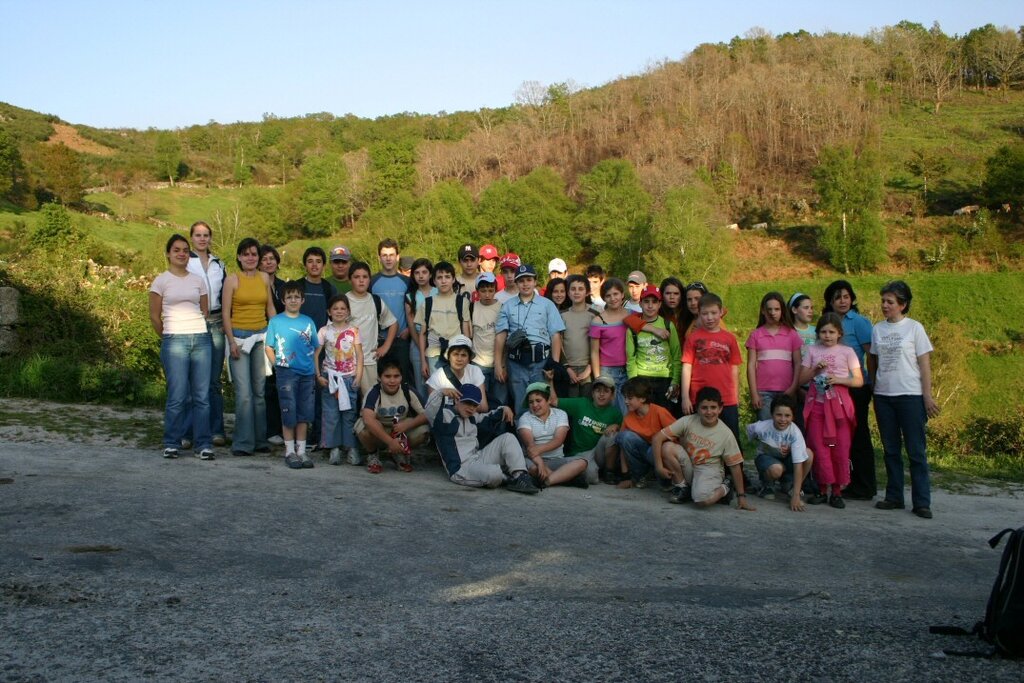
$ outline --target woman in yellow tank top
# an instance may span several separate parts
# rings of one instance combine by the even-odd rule
[[[265,332],[269,318],[275,316],[270,276],[259,270],[259,244],[254,238],[245,238],[240,242],[236,251],[236,260],[242,272],[226,277],[222,296],[224,325],[229,357],[229,367],[235,395],[235,425],[232,444],[232,455],[251,455],[255,452],[270,452],[266,431],[266,408],[264,394],[267,373],[264,346],[261,335]],[[257,336],[258,342],[245,341]]]

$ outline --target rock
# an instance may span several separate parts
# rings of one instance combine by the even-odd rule
[[[0,326],[11,326],[18,323],[20,319],[20,292],[16,289],[12,287],[0,287]]]

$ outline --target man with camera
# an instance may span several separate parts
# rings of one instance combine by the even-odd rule
[[[495,375],[499,382],[507,382],[510,390],[512,403],[517,417],[526,410],[523,404],[526,388],[530,383],[544,380],[543,370],[548,358],[556,359],[560,357],[562,340],[561,332],[566,328],[555,304],[535,291],[537,281],[535,268],[529,264],[522,264],[516,269],[515,282],[519,290],[518,296],[510,298],[502,306],[495,329]]]

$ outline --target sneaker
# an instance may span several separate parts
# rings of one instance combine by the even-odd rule
[[[299,457],[301,461],[301,467],[308,469],[314,467],[314,463],[310,456],[306,453],[302,453]]]
[[[260,446],[255,449],[255,453],[266,454],[271,453],[271,449],[269,445]]]
[[[670,479],[659,479],[659,484],[660,488],[663,493],[668,493],[672,491],[674,487]]]
[[[829,498],[829,505],[834,508],[839,509],[843,509],[846,507],[842,495],[834,495]]]
[[[724,480],[722,484],[726,491],[725,495],[720,498],[717,502],[719,504],[730,505],[733,497],[733,491],[729,480]]]
[[[372,474],[378,474],[382,472],[382,465],[378,454],[374,453],[368,457],[367,466],[367,470]]]
[[[274,446],[283,446],[285,442],[282,436],[278,435],[274,435],[267,439],[270,444]]]
[[[191,449],[193,444],[192,439],[183,438],[181,441],[181,448],[185,450]]]
[[[763,483],[758,492],[759,497],[766,500],[776,500],[776,488],[774,482]]]
[[[358,466],[363,464],[363,460],[362,455],[357,448],[350,448],[347,455],[347,460],[350,465]]]
[[[254,455],[250,452],[239,450],[232,450],[232,455],[238,457],[246,457]]]
[[[207,461],[215,459],[215,455],[213,449],[203,449],[194,455],[201,460]]]
[[[807,498],[807,503],[811,505],[819,505],[828,502],[828,496],[823,493],[817,493]]]
[[[302,459],[296,454],[292,453],[290,454],[286,454],[285,459],[285,463],[289,468],[294,469],[303,469],[303,464]]]
[[[396,465],[400,471],[408,473],[413,471],[413,467],[410,461],[410,454],[403,454],[395,457]]]
[[[506,486],[507,490],[527,494],[535,494],[540,491],[533,483],[530,476],[526,472],[522,472],[510,481]]]
[[[647,488],[650,484],[654,477],[653,472],[649,471],[637,479],[633,479],[633,488]]]
[[[671,495],[669,498],[669,502],[675,504],[684,504],[692,501],[692,496],[690,487],[685,485],[677,485],[673,487]]]
[[[330,465],[334,465],[336,466],[341,465],[342,461],[341,450],[339,447],[335,447],[330,450],[329,463]]]
[[[900,503],[886,499],[884,499],[877,502],[874,507],[880,510],[894,510],[898,509],[900,510],[905,509],[905,503]]]
[[[933,515],[929,507],[915,507],[912,511],[915,515],[921,518],[926,519],[932,519]]]
[[[163,452],[163,458],[168,459],[175,459],[179,457],[179,450],[175,448],[165,448]]]
[[[221,447],[226,446],[227,442],[225,436],[221,435],[215,435],[212,440],[213,445],[216,447]]]

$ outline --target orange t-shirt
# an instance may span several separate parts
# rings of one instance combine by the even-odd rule
[[[656,433],[675,422],[675,419],[667,409],[652,403],[648,405],[649,410],[644,417],[635,412],[628,412],[623,423],[623,428],[634,432],[650,443]]]

